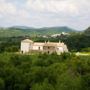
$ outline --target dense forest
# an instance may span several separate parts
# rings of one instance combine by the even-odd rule
[[[2,53],[4,54],[0,54],[0,86],[0,90],[90,90],[90,56],[77,56],[73,54],[67,53],[65,53],[61,55],[54,54],[48,55],[48,54],[30,55],[22,55],[18,54]]]

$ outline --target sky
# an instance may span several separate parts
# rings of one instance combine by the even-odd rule
[[[89,27],[90,25],[90,0],[0,0],[0,27],[18,26],[26,26],[39,28],[42,27],[47,27],[62,26],[66,26],[79,30],[83,30]]]

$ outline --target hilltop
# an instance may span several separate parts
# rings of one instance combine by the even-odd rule
[[[85,34],[90,35],[90,27],[88,27],[84,32]]]
[[[48,27],[40,28],[36,28],[24,26],[14,26],[12,27],[4,28],[0,28],[0,36],[3,37],[3,36],[6,37],[19,36],[25,36],[38,35],[48,35],[55,34],[63,32],[69,32],[67,33],[74,32],[78,31],[65,26],[63,27]]]

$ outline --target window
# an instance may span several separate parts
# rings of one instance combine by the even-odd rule
[[[48,53],[49,55],[49,50]]]
[[[23,54],[23,51],[20,52]]]
[[[40,47],[37,48],[40,50]]]
[[[50,47],[47,48],[50,49]]]

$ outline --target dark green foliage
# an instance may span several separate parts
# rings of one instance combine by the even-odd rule
[[[11,37],[13,38],[6,37],[8,38],[3,37],[1,38],[0,39],[0,53],[5,52],[18,52],[20,48],[20,41],[24,39],[24,37]]]
[[[62,55],[53,54],[49,55],[48,54],[30,55],[25,55],[15,54],[4,53],[0,54],[0,90],[90,90],[90,56],[77,56],[73,54],[67,53],[62,54]]]
[[[66,40],[63,41],[67,44],[67,45],[70,51],[74,51],[72,50],[77,51],[82,51],[83,47],[84,48],[90,47],[90,36],[88,36],[84,34],[76,34],[74,35],[69,36]]]
[[[1,77],[0,79],[0,90],[4,90],[5,86],[3,85],[5,84],[3,79]]]
[[[85,52],[90,52],[90,47],[85,47],[87,48],[84,48],[80,51]]]

